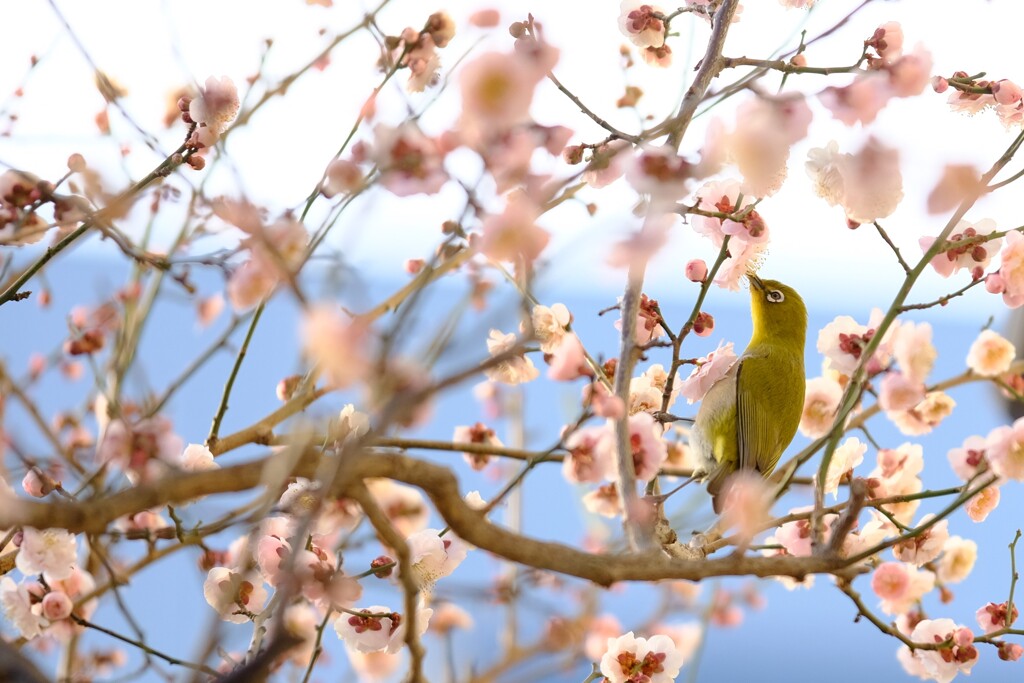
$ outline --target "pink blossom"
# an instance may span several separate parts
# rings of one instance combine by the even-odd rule
[[[978,658],[978,651],[973,645],[973,635],[968,629],[956,624],[950,619],[943,618],[934,620],[926,619],[917,624],[911,634],[911,639],[916,642],[931,643],[941,643],[953,641],[949,646],[936,650],[916,650],[914,654],[930,677],[942,683],[949,683],[959,673],[969,674]]]
[[[895,149],[885,147],[874,138],[870,138],[859,152],[848,158],[848,162],[842,169],[844,181],[844,195],[842,203],[849,219],[861,223],[870,223],[878,219],[890,216],[903,197],[902,178],[899,167],[899,152]]]
[[[531,381],[539,376],[539,372],[533,364],[532,360],[524,355],[516,355],[491,366],[484,371],[488,378],[493,381],[513,385]],[[488,351],[493,358],[505,354],[515,348],[518,342],[514,334],[492,329],[487,343]]]
[[[915,536],[899,542],[893,548],[893,552],[896,558],[902,561],[919,567],[935,559],[942,551],[944,545],[949,537],[948,526],[948,520],[944,519],[928,527]],[[928,523],[935,516],[930,514],[925,516],[920,520],[919,527]]]
[[[1016,350],[1014,344],[991,329],[986,329],[981,332],[970,348],[967,357],[967,365],[975,373],[984,377],[996,377],[1007,372],[1016,357]]]
[[[430,591],[439,579],[450,575],[466,557],[468,548],[464,542],[450,534],[441,538],[437,529],[424,529],[410,536],[406,540],[409,547],[412,573],[421,589]]]
[[[1024,418],[1020,418],[1010,426],[1004,426],[996,428],[988,435],[986,456],[992,471],[1001,478],[1024,481]]]
[[[576,430],[566,438],[565,445],[567,454],[563,460],[563,476],[572,483],[597,482],[602,480],[606,471],[611,465],[607,460],[611,452],[608,448],[599,447],[600,442],[609,436],[609,432],[605,429],[600,427],[589,427]]]
[[[657,67],[666,68],[670,66],[672,62],[672,52],[671,48],[667,43],[657,47],[651,47],[643,48],[639,53],[643,61],[648,65]]]
[[[461,131],[475,147],[493,136],[505,131],[527,119],[535,87],[543,75],[529,60],[519,52],[508,54],[489,52],[470,60],[461,71],[460,82],[462,101]]]
[[[342,614],[335,622],[335,631],[347,646],[364,653],[369,653],[383,650],[392,654],[399,652],[404,645],[405,633],[407,621],[403,616],[383,606],[373,606],[355,611],[362,612],[361,616]],[[416,625],[418,634],[422,635],[427,628],[434,610],[424,607],[421,599],[416,611]]]
[[[150,481],[166,472],[170,464],[178,464],[183,447],[181,439],[174,433],[171,421],[160,414],[128,425],[121,419],[112,420],[103,432],[97,447],[97,458],[102,462],[110,463],[123,470],[133,484]]]
[[[422,493],[416,488],[395,482],[389,479],[377,479],[368,481],[368,488],[378,504],[387,515],[391,523],[399,533],[406,537],[425,528],[428,522],[430,514]]]
[[[934,257],[930,263],[941,276],[948,277],[963,268],[974,272],[980,268],[982,273],[993,257],[999,250],[1002,240],[1001,238],[980,242],[979,238],[985,237],[995,231],[996,225],[992,219],[985,219],[972,223],[962,219],[947,239],[948,247]],[[923,237],[918,240],[922,251],[926,251],[933,245],[935,237]]]
[[[862,463],[868,446],[855,437],[848,437],[834,451],[827,471],[824,492],[838,496],[838,486],[844,475],[852,474],[853,469]]]
[[[809,9],[814,6],[816,0],[779,0],[779,3],[785,7],[799,9]]]
[[[504,210],[501,214],[490,214],[483,221],[478,249],[487,256],[498,261],[510,261],[518,263],[521,259],[531,264],[547,246],[551,235],[535,223],[541,212],[535,202],[523,193],[515,193],[509,197]]]
[[[843,543],[840,553],[843,557],[859,556],[867,550],[872,549],[896,531],[896,527],[884,516],[876,510],[868,509],[870,520],[847,535]]]
[[[489,445],[500,447],[503,445],[496,435],[493,429],[489,428],[481,422],[477,422],[474,426],[456,426],[453,436],[453,443],[467,443]],[[478,471],[484,469],[490,460],[490,455],[477,452],[464,452],[463,457],[471,468]]]
[[[825,435],[831,429],[843,392],[842,387],[834,380],[828,377],[817,377],[806,381],[804,405],[799,425],[799,429],[802,434],[810,438],[818,438]]]
[[[630,683],[641,681],[648,683],[673,683],[683,663],[683,657],[669,637],[664,635],[655,635],[650,638],[636,637],[631,631],[624,635],[607,639],[607,648],[600,661],[600,670],[610,683]]]
[[[210,76],[198,96],[191,100],[188,110],[188,115],[198,126],[193,136],[192,145],[211,147],[227,129],[239,111],[240,104],[237,90],[231,79],[225,76],[220,79]]]
[[[592,156],[583,173],[582,180],[595,189],[600,189],[612,183],[624,174],[627,166],[632,163],[632,149],[628,141],[616,140],[609,143],[602,144],[592,151]]]
[[[693,175],[692,165],[668,146],[643,149],[634,157],[626,170],[626,179],[638,193],[650,196],[652,205],[661,206],[674,203],[687,194],[687,183]]]
[[[383,650],[365,653],[355,649],[346,643],[345,650],[350,665],[360,680],[369,683],[381,683],[392,679],[393,675],[402,663],[404,657],[399,653],[393,654]]]
[[[665,23],[654,15],[664,16],[664,10],[659,6],[645,3],[641,0],[622,0],[620,7],[620,14],[618,20],[619,29],[633,44],[641,48],[660,47],[665,43]]]
[[[746,196],[761,197],[772,195],[779,190],[787,174],[787,164],[791,145],[806,137],[812,114],[802,94],[775,98],[758,97],[742,103],[737,110],[735,130],[726,138],[727,155],[733,161],[744,178],[742,190]]]
[[[842,201],[844,190],[844,183],[841,168],[842,161],[846,155],[840,153],[837,142],[832,140],[824,148],[813,148],[808,151],[808,157],[805,163],[805,170],[809,178],[813,181],[815,193],[824,199],[830,206],[834,206]]]
[[[638,413],[628,418],[629,438],[633,460],[634,472],[638,480],[645,481],[652,479],[658,472],[667,457],[666,445],[660,434],[661,427],[649,413]],[[608,435],[597,444],[597,449],[608,451],[600,456],[606,464],[605,478],[613,482],[619,481],[616,450],[617,450],[617,439],[614,434],[614,423],[609,423],[607,427]]]
[[[616,617],[612,614],[604,614],[589,619],[586,628],[586,634],[583,647],[584,653],[590,661],[599,661],[607,649],[608,640],[617,638],[622,631],[622,626]]]
[[[736,605],[733,593],[720,588],[713,593],[710,609],[710,623],[718,627],[727,628],[739,626],[743,620],[743,611]]]
[[[951,163],[944,166],[943,173],[938,182],[928,196],[927,209],[929,213],[934,214],[950,211],[961,203],[964,199],[981,193],[980,172],[972,165]],[[946,278],[952,270],[953,258],[935,258],[932,263],[936,270]],[[931,238],[923,238],[920,242],[924,251],[935,241]],[[991,253],[997,251],[998,247],[991,247]],[[965,254],[970,250],[964,250]]]
[[[693,371],[680,385],[680,393],[691,404],[701,401],[713,384],[725,376],[738,359],[734,352],[732,343],[721,342],[717,348],[705,357],[699,358]]]
[[[997,604],[990,602],[977,610],[976,615],[977,622],[985,634],[990,634],[997,631],[1012,627],[1019,615],[1019,611],[1015,603],[1012,610],[1012,617],[1008,613],[1008,606],[1007,602]]]
[[[578,337],[571,333],[564,336],[558,345],[546,359],[549,363],[548,378],[557,381],[569,381],[592,374],[588,364],[585,351]]]
[[[958,583],[966,579],[972,570],[977,559],[977,545],[974,541],[956,536],[951,536],[943,543],[942,554],[938,562],[936,573],[938,579],[945,584]]]
[[[920,492],[923,486],[919,475],[923,468],[923,450],[920,445],[905,443],[895,449],[880,449],[877,456],[877,466],[867,476],[870,498],[879,498]],[[921,502],[914,500],[903,503],[887,504],[884,508],[904,523],[908,523]]]
[[[668,375],[664,368],[661,364],[653,364],[638,377],[631,378],[629,390],[629,415],[641,412],[647,412],[660,410],[664,393],[667,385]],[[674,386],[669,398],[668,409],[672,406],[678,394],[678,386]]]
[[[1012,308],[1016,308],[1024,304],[1024,236],[1016,231],[1011,231],[1005,235],[1005,245],[1000,253],[1001,259],[1001,265],[998,272],[1003,286],[1003,297],[1005,304]]]
[[[217,611],[223,620],[233,623],[244,623],[250,619],[252,615],[260,613],[263,609],[267,596],[262,579],[253,573],[245,574],[237,570],[226,567],[214,567],[209,571],[203,587],[204,596],[209,605]]]
[[[559,346],[563,338],[568,335],[567,328],[572,321],[572,316],[564,304],[557,303],[550,307],[539,305],[534,306],[531,315],[531,320],[534,336],[540,344],[541,352],[551,353]]]
[[[364,325],[356,321],[346,320],[334,306],[318,305],[307,308],[302,325],[303,348],[310,360],[318,366],[333,387],[344,388],[364,379],[368,367],[370,363],[367,356],[367,331]]]
[[[41,583],[33,581],[23,581],[17,585],[9,576],[0,577],[0,608],[7,623],[13,626],[23,638],[30,640],[40,635],[48,624],[44,616],[34,609],[34,605],[39,601],[45,590]]]
[[[1024,653],[1024,646],[1014,643],[1003,642],[999,644],[998,651],[999,658],[1004,661],[1019,661]]]
[[[769,238],[767,227],[756,210],[751,209],[746,215],[742,223],[726,219],[696,215],[692,216],[692,224],[695,231],[710,239],[715,246],[721,247],[727,234],[734,237],[730,247],[735,247],[735,241],[740,240],[744,242],[764,244]],[[719,181],[711,181],[703,185],[695,194],[700,200],[697,207],[705,211],[732,214],[739,213],[754,203],[755,198],[745,194],[738,206],[737,201],[742,193],[740,183],[732,178]]]
[[[60,580],[70,576],[77,561],[77,547],[75,535],[61,529],[48,529],[40,530],[30,527],[24,527],[19,551],[15,559],[17,568],[27,576],[45,573],[49,579]]]
[[[1001,497],[998,485],[991,485],[983,489],[973,496],[965,505],[965,510],[972,521],[979,523],[984,521],[987,517],[998,505]]]
[[[892,615],[903,614],[911,610],[923,595],[933,590],[935,583],[935,575],[930,571],[918,569],[906,564],[897,562],[887,562],[881,564],[875,571],[872,581],[872,588],[881,599],[881,608],[884,613]]]
[[[872,339],[875,333],[874,329],[857,323],[851,316],[838,316],[820,331],[817,342],[817,350],[826,357],[831,369],[844,375],[852,375],[861,360],[862,351]]]
[[[608,518],[614,518],[620,516],[622,512],[621,502],[615,484],[611,483],[600,487],[584,495],[582,499],[584,506],[589,512]]]
[[[758,267],[762,261],[767,250],[766,243],[748,242],[737,240],[730,243],[729,256],[724,262],[715,279],[714,284],[724,289],[732,291],[739,291],[741,282],[745,281],[747,274]]]
[[[887,373],[880,384],[878,403],[885,411],[899,411],[908,410],[914,407],[924,399],[925,389],[923,383],[911,380],[900,373]]]
[[[774,499],[772,495],[773,490],[760,474],[749,470],[739,470],[728,477],[723,487],[723,498],[721,518],[721,525],[723,530],[735,529],[742,540],[739,545],[749,541],[762,529],[764,524],[770,517],[769,512]]]
[[[467,20],[470,25],[480,28],[492,28],[498,25],[500,21],[500,11],[488,8],[475,11],[469,16]]]
[[[430,632],[446,634],[456,629],[468,630],[473,628],[475,622],[469,612],[450,602],[443,602],[438,605],[429,624]]]
[[[1022,90],[1018,85],[1006,79],[1003,79],[996,82],[991,83],[990,87],[995,101],[1000,105],[1014,105],[1019,103],[1022,99]]]
[[[889,80],[894,96],[903,98],[920,95],[931,81],[932,57],[929,51],[918,45],[913,53],[904,55],[888,67]]]
[[[650,629],[654,632],[665,635],[671,638],[677,650],[685,661],[695,654],[703,639],[705,628],[697,622],[689,622],[685,623],[657,623]]]
[[[848,126],[852,126],[858,122],[865,125],[873,122],[893,94],[888,79],[882,74],[873,73],[859,76],[849,85],[842,87],[830,86],[819,94],[820,101],[832,114],[837,119]]]
[[[355,192],[363,187],[365,181],[363,173],[359,166],[351,160],[343,159],[335,159],[328,166],[326,170],[326,178],[322,191],[325,197],[331,198],[339,194],[347,195]]]
[[[206,446],[198,444],[188,444],[182,453],[180,463],[183,470],[190,471],[202,471],[216,469],[220,467],[215,461],[212,453]]]
[[[775,531],[776,542],[782,545],[789,555],[800,557],[808,557],[812,555],[812,546],[813,536],[809,519],[801,519],[784,523]],[[824,516],[824,522],[823,526],[824,532],[823,539],[826,544],[831,536],[831,525],[838,515],[830,514]],[[808,512],[813,508],[807,507],[792,508],[789,513],[799,513]]]
[[[972,479],[980,472],[988,467],[986,456],[986,451],[988,447],[988,443],[985,437],[975,435],[966,438],[961,447],[951,449],[948,453],[948,459],[955,474],[962,480],[966,482]]]
[[[926,392],[924,399],[911,409],[900,411],[888,411],[886,414],[904,435],[915,436],[929,433],[947,417],[951,414],[956,402],[949,396],[941,391]]]
[[[414,122],[406,122],[396,127],[379,124],[374,129],[375,138],[371,148],[370,159],[380,168],[382,185],[398,196],[407,196],[420,193],[436,194],[449,178],[443,167],[444,155],[436,139],[426,136]]]
[[[901,56],[904,39],[903,31],[899,22],[890,21],[877,28],[872,37],[866,44],[874,48],[883,62],[891,64]]]
[[[55,481],[37,467],[32,467],[27,471],[25,476],[22,481],[22,487],[24,491],[32,497],[41,498],[49,494],[60,483]]]
[[[892,335],[892,348],[893,356],[900,367],[901,374],[912,382],[923,383],[932,369],[938,353],[932,343],[932,326],[927,322],[918,323],[903,321]]]

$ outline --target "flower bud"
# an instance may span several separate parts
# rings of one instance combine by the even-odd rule
[[[706,262],[701,259],[693,259],[686,264],[685,269],[685,275],[688,280],[697,283],[703,282],[707,276],[708,272],[708,268]]]

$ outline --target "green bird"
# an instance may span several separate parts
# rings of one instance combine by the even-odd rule
[[[716,514],[721,511],[720,491],[727,477],[739,469],[750,468],[767,477],[773,472],[783,452],[795,436],[803,408],[805,389],[804,351],[807,325],[806,305],[795,290],[777,281],[761,279],[749,274],[753,330],[749,345],[727,373],[712,385],[702,401],[691,431],[690,444],[700,458]]]

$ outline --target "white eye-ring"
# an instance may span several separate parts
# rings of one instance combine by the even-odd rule
[[[766,298],[769,302],[776,303],[782,302],[785,298],[783,293],[778,290],[769,290],[766,294]]]

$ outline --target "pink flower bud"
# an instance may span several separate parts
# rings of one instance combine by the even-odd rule
[[[698,336],[705,337],[710,335],[714,327],[714,318],[709,314],[703,311],[699,313],[694,321],[693,330]]]
[[[421,258],[407,259],[404,265],[404,269],[408,274],[413,275],[418,274],[423,268],[426,262]]]
[[[986,277],[985,284],[986,291],[993,294],[1001,294],[1005,289],[1005,284],[1002,277],[999,273],[992,273]]]
[[[792,57],[790,61],[791,64],[797,67],[805,67],[807,64],[807,60],[805,54],[799,54]]]
[[[52,591],[45,596],[42,601],[42,611],[44,616],[51,621],[56,621],[65,619],[72,613],[73,603],[70,597],[65,593],[58,591]]]
[[[86,168],[86,162],[83,156],[78,153],[74,153],[69,156],[67,163],[68,167],[71,172],[83,172]]]
[[[707,264],[702,259],[695,259],[687,262],[685,269],[685,274],[688,279],[693,282],[703,282],[707,276],[708,272]]]
[[[998,655],[1001,660],[1006,661],[1018,661],[1024,653],[1024,647],[1015,643],[1008,643],[1004,642],[999,644]]]
[[[35,468],[31,468],[26,474],[22,482],[23,490],[31,496],[41,498],[54,490],[54,482],[50,478],[43,475]]]
[[[944,93],[948,89],[949,85],[948,80],[940,76],[935,76],[932,80],[932,86],[933,90],[937,93]]]
[[[500,14],[498,10],[494,9],[483,9],[475,12],[469,16],[468,23],[473,26],[481,28],[491,28],[497,26],[500,21]]]

